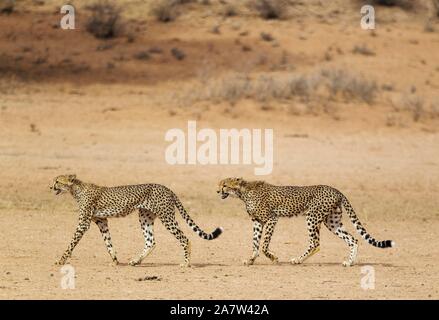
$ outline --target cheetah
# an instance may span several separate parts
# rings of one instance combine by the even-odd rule
[[[306,217],[309,240],[309,246],[301,256],[291,259],[291,264],[300,264],[319,251],[319,236],[321,222],[333,233],[346,242],[350,249],[348,260],[343,262],[343,266],[351,266],[355,263],[358,245],[356,239],[344,229],[342,222],[342,206],[344,208],[359,234],[370,244],[376,247],[383,248],[392,247],[396,244],[392,240],[378,241],[370,236],[362,225],[346,197],[339,191],[332,187],[323,185],[309,186],[277,186],[261,181],[246,181],[241,178],[227,178],[219,182],[218,192],[223,200],[231,195],[241,199],[245,204],[246,209],[253,223],[253,252],[251,257],[243,263],[247,265],[252,265],[259,254],[259,248],[263,230],[265,228],[262,251],[273,263],[278,263],[278,258],[269,249],[270,242],[277,222],[280,217],[291,217],[301,215]]]
[[[124,217],[137,209],[139,213],[139,219],[145,243],[143,250],[137,258],[131,260],[129,264],[134,266],[140,264],[144,258],[148,256],[155,247],[154,232],[154,221],[157,216],[169,232],[177,238],[184,250],[184,266],[190,266],[190,242],[180,229],[175,218],[175,206],[188,225],[203,239],[212,240],[218,237],[224,230],[220,227],[215,229],[212,233],[208,234],[201,230],[188,214],[175,193],[165,186],[158,184],[147,184],[112,187],[105,187],[83,182],[74,175],[62,175],[55,178],[51,187],[55,194],[70,193],[77,202],[79,209],[79,223],[67,249],[56,264],[63,265],[70,257],[73,250],[89,227],[92,221],[96,224],[100,231],[113,264],[119,264],[112,243],[108,226],[107,219],[113,217]]]

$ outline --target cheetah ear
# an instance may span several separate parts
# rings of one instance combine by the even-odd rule
[[[236,177],[237,184],[238,182],[238,185],[241,189],[245,184],[245,182],[243,178],[241,177],[237,178]]]
[[[76,174],[71,174],[73,175],[68,175],[68,180],[69,182],[73,182],[76,178]]]

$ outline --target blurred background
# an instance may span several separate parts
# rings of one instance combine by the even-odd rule
[[[126,0],[112,1],[0,0],[0,251],[5,272],[0,275],[0,297],[89,298],[314,298],[438,298],[437,235],[439,224],[439,1],[435,0],[301,0]],[[71,292],[60,291],[54,262],[64,250],[77,223],[77,208],[71,196],[55,197],[47,189],[56,175],[75,172],[81,180],[102,185],[117,185],[155,182],[167,185],[176,192],[193,218],[206,230],[221,224],[226,230],[219,240],[207,243],[193,237],[188,228],[181,228],[191,237],[195,269],[176,273],[181,253],[177,243],[159,223],[156,227],[158,247],[142,268],[111,269],[98,229],[93,226],[76,249],[71,263],[79,268],[78,289]],[[345,245],[328,232],[322,231],[323,250],[306,266],[293,268],[285,262],[305,249],[306,235],[303,219],[281,220],[271,245],[284,264],[274,268],[262,257],[254,269],[242,269],[241,262],[251,251],[251,224],[240,202],[219,200],[216,193],[216,182],[228,176],[240,176],[250,180],[261,179],[275,184],[296,185],[329,184],[341,190],[350,200],[369,232],[377,238],[394,239],[399,247],[384,252],[363,244],[360,250],[360,263],[373,263],[377,273],[376,291],[361,290],[358,269],[341,269],[340,264],[347,252]],[[274,130],[274,169],[269,176],[253,176],[254,165],[169,165],[165,160],[165,133],[172,128],[187,130],[188,120],[197,120],[197,128],[269,128]],[[125,219],[111,221],[112,236],[122,262],[129,259],[143,246],[136,213]],[[61,29],[61,6],[70,4],[75,8],[75,29]],[[375,29],[361,29],[361,8],[368,3],[375,10]],[[133,280],[152,272],[163,280],[151,285],[154,290],[145,290],[145,284]],[[194,280],[207,284],[200,290],[193,291]]]

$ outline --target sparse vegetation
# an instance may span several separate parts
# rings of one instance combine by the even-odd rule
[[[413,94],[409,95],[406,95],[403,100],[403,106],[404,106],[406,110],[410,111],[412,113],[413,119],[415,122],[419,121],[419,120],[424,112],[424,102],[423,98],[417,95]]]
[[[184,101],[191,100],[190,102],[206,100],[235,102],[242,99],[252,99],[261,102],[265,102],[275,100],[280,101],[297,100],[308,103],[314,100],[319,101],[335,100],[340,99],[344,102],[348,102],[354,100],[365,102],[369,104],[373,103],[378,89],[378,87],[374,81],[370,81],[361,76],[338,69],[330,69],[317,72],[313,72],[308,74],[296,74],[284,75],[276,73],[266,73],[254,78],[238,74],[234,74],[226,76],[218,80],[212,80],[205,83],[197,90],[192,90],[181,99]]]
[[[211,28],[210,32],[214,34],[219,34],[221,33],[220,29],[220,25],[219,24],[216,24]]]
[[[269,42],[274,40],[274,38],[270,33],[262,32],[260,34],[261,39],[265,41]]]
[[[223,9],[222,13],[224,17],[231,17],[236,16],[238,15],[238,11],[236,6],[233,4],[227,3]]]
[[[430,0],[432,1],[433,11],[434,11],[433,14],[437,17],[439,18],[439,0]]]
[[[375,81],[366,79],[366,78],[350,73],[342,69],[328,69],[322,71],[322,76],[327,79],[326,85],[330,93],[330,97],[334,99],[339,96],[341,96],[347,99],[355,99],[363,101],[369,104],[373,103],[378,87]]]
[[[398,112],[403,111],[409,112],[412,116],[412,117],[415,122],[419,121],[421,117],[426,113],[424,109],[425,103],[423,98],[413,92],[402,94],[396,102],[394,100],[393,105],[394,109]]]
[[[395,112],[406,112],[410,113],[414,121],[416,122],[422,119],[434,119],[439,117],[439,98],[437,97],[432,99],[431,103],[426,103],[425,99],[417,94],[413,92],[407,92],[392,100],[392,104]]]
[[[0,3],[0,14],[10,14],[14,11],[15,5],[15,0],[1,0]]]
[[[367,2],[373,5],[379,5],[391,7],[400,7],[400,8],[408,10],[408,9],[412,9],[414,4],[412,0],[370,0]]]
[[[432,103],[431,101],[430,114],[432,118],[439,118],[439,98],[436,98]]]
[[[86,23],[86,30],[92,34],[97,38],[106,39],[112,38],[117,36],[122,32],[121,14],[120,16],[121,10],[115,4],[109,1],[102,0],[95,3],[87,7],[92,13],[91,14]]]
[[[171,53],[175,59],[179,60],[183,60],[186,56],[186,54],[180,49],[176,48],[172,48],[171,51]]]
[[[424,32],[435,32],[435,29],[431,20],[432,19],[427,19],[427,20],[424,26]]]
[[[0,94],[4,95],[13,94],[14,94],[17,89],[21,89],[23,87],[23,83],[19,81],[18,80],[15,76],[2,76],[4,77],[0,77]],[[2,56],[0,54],[0,66],[1,64],[1,60]],[[4,105],[3,108],[5,108]]]
[[[158,21],[165,22],[165,23],[173,21],[177,18],[178,14],[178,4],[180,4],[183,2],[180,0],[156,0],[152,6],[151,9],[151,13]]]
[[[154,47],[149,48],[148,52],[151,54],[161,54],[163,53],[163,49],[162,49],[159,47],[154,46]]]
[[[145,51],[136,52],[138,53],[134,54],[134,58],[138,60],[149,60],[150,58],[151,57],[149,52],[144,50]]]
[[[375,54],[375,52],[369,48],[368,48],[366,44],[361,44],[363,45],[355,45],[352,51],[355,54],[359,54],[369,56],[374,56]]]
[[[249,7],[257,12],[258,12],[259,16],[265,19],[282,19],[286,17],[288,8],[286,0],[251,0],[247,3]]]

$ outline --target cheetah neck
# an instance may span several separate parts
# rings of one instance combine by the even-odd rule
[[[71,187],[70,192],[74,199],[78,201],[81,199],[86,187],[86,184],[79,180],[74,180],[73,184]]]
[[[266,184],[262,181],[250,181],[252,182],[247,181],[243,181],[243,182],[240,188],[235,190],[236,195],[242,200],[245,201],[249,198],[249,195],[250,191],[258,189],[261,187],[262,187]]]

